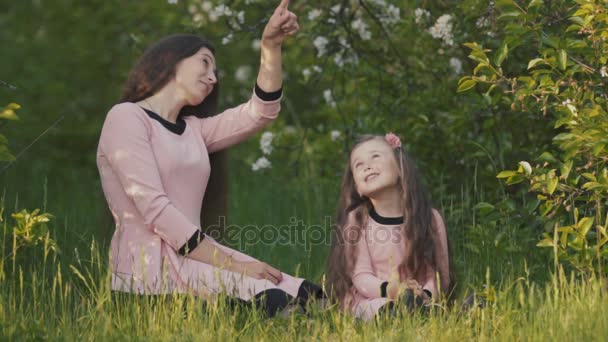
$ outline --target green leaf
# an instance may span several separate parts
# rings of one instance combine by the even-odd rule
[[[542,62],[546,64],[545,59],[541,58],[536,58],[529,61],[527,69],[529,70],[537,65]]]
[[[8,108],[6,108],[0,112],[0,119],[14,120],[18,120],[18,117],[13,109],[6,107]]]
[[[499,49],[495,60],[495,64],[500,67],[502,63],[506,58],[508,54],[509,50],[508,46],[505,42]]]
[[[506,183],[507,185],[511,185],[519,183],[526,179],[523,175],[519,174],[517,174],[507,179]]]
[[[516,171],[512,171],[506,170],[507,171],[502,171],[495,177],[498,178],[508,178],[518,174]]]
[[[586,236],[589,230],[593,224],[594,222],[594,218],[593,216],[591,217],[585,217],[580,220],[577,225],[578,232],[580,237],[582,237]]]
[[[498,18],[498,20],[506,18],[514,18],[518,17],[522,15],[521,11],[511,11],[501,14]]]
[[[557,56],[558,62],[559,67],[562,71],[566,69],[567,64],[567,60],[568,56],[566,50],[562,49],[560,49]]]
[[[549,238],[546,238],[538,242],[536,246],[539,247],[553,247],[554,245],[553,240]]]
[[[594,182],[597,182],[597,180],[596,176],[591,173],[590,173],[586,172],[588,173],[583,173],[582,176],[587,179]]]
[[[479,63],[475,68],[473,71],[473,75],[477,75],[477,74],[480,70],[484,68],[488,68],[489,70],[489,65],[486,63]]]
[[[463,82],[458,86],[457,92],[463,92],[468,90],[474,87],[478,83],[474,80],[467,80]]]
[[[479,211],[481,214],[485,215],[493,211],[494,211],[495,207],[491,204],[486,202],[480,202],[474,206],[474,209]]]
[[[604,142],[600,142],[596,144],[595,144],[592,150],[593,155],[597,157],[598,155],[599,157],[600,153],[604,152],[606,143]]]
[[[528,8],[529,9],[533,7],[539,7],[543,5],[543,1],[541,0],[533,0],[529,3]]]
[[[561,176],[563,179],[567,179],[569,175],[573,165],[573,160],[569,160],[569,161],[565,163],[561,166],[560,171]]]
[[[558,162],[558,160],[549,152],[543,152],[539,157],[538,159],[543,162],[547,162],[552,163]]]
[[[553,194],[558,184],[558,178],[554,177],[547,179],[547,190],[549,195]]]
[[[570,17],[569,20],[574,23],[578,25],[579,27],[583,25],[584,24],[584,20],[579,16],[575,16],[577,15]]]

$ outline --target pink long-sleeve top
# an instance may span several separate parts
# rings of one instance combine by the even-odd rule
[[[193,290],[204,294],[204,289],[193,287],[198,262],[185,257],[178,251],[187,247],[200,232],[200,210],[210,173],[209,154],[235,144],[254,134],[278,116],[280,100],[264,101],[254,93],[249,101],[215,116],[201,119],[193,116],[186,116],[173,123],[132,103],[121,103],[114,106],[107,115],[102,129],[97,152],[97,164],[104,194],[114,218],[116,229],[111,242],[110,261],[113,290],[156,293]]]
[[[356,246],[356,260],[351,277],[354,286],[355,301],[360,302],[366,299],[382,298],[381,287],[384,282],[399,280],[398,267],[403,260],[406,252],[402,232],[403,217],[385,217],[381,216],[372,208],[366,223],[362,229],[362,234]],[[446,229],[440,214],[436,210],[432,210],[435,223],[435,231],[439,244],[436,243],[435,249],[437,262],[437,270],[426,264],[418,274],[410,275],[406,274],[405,278],[413,278],[426,290],[430,292],[433,298],[437,298],[438,290],[436,272],[447,275],[449,265]],[[445,291],[449,280],[441,279],[442,284],[441,288]]]

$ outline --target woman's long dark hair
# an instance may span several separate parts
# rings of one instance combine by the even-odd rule
[[[125,83],[121,97],[119,102],[137,102],[147,98],[158,92],[175,77],[177,65],[184,59],[194,55],[202,48],[208,48],[215,56],[215,48],[210,42],[198,36],[189,34],[178,34],[166,37],[149,47],[139,59],[131,70]],[[215,236],[221,236],[222,226],[227,220],[220,220],[220,217],[226,217],[227,212],[228,172],[228,156],[226,150],[210,154],[211,172],[204,198],[206,202],[201,211],[201,227],[212,227],[218,231],[210,232]],[[184,106],[180,112],[180,116],[192,115],[203,118],[216,115],[219,92],[219,82],[214,85],[212,92],[199,104],[195,106]]]
[[[166,37],[148,48],[132,68],[125,83],[120,102],[137,102],[147,98],[158,92],[175,77],[177,64],[184,59],[194,55],[202,48],[208,48],[215,56],[215,48],[211,43],[196,35],[184,34],[178,34]],[[184,106],[179,115],[194,115],[198,117],[208,117],[216,114],[219,91],[219,82],[214,85],[212,92],[199,104],[195,106]]]
[[[413,278],[424,272],[427,265],[440,272],[441,284],[449,283],[449,274],[441,274],[445,270],[437,267],[435,248],[439,243],[433,218],[432,206],[421,177],[412,159],[404,149],[394,149],[394,157],[400,169],[399,183],[402,189],[404,208],[404,224],[405,248],[406,254],[399,267],[400,274],[403,281],[406,274]],[[332,230],[332,244],[328,261],[327,284],[329,294],[334,301],[343,303],[346,294],[353,285],[351,276],[356,260],[356,245],[362,235],[361,230],[366,224],[368,212],[372,205],[368,198],[360,196],[356,189],[349,156],[343,178],[336,216],[336,224]],[[365,142],[375,139],[385,139],[381,136],[365,135],[359,139],[351,150],[351,154],[354,149]],[[447,287],[441,288],[442,292],[448,291]]]

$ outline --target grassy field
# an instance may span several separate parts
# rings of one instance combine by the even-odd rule
[[[524,255],[502,251],[493,244],[493,231],[486,238],[475,235],[476,250],[467,247],[476,215],[472,205],[481,198],[481,190],[465,183],[460,194],[436,196],[436,202],[444,213],[450,238],[453,262],[458,278],[457,298],[454,306],[425,317],[404,314],[396,318],[384,318],[365,324],[335,310],[266,320],[254,311],[229,310],[219,304],[209,305],[187,296],[150,302],[136,299],[115,302],[111,300],[106,264],[108,240],[111,234],[99,224],[104,203],[95,169],[57,168],[46,162],[18,162],[0,177],[4,190],[5,220],[2,224],[2,239],[0,285],[0,335],[3,340],[134,340],[197,340],[220,339],[291,340],[323,339],[360,340],[602,340],[608,335],[608,318],[605,280],[584,279],[557,271],[550,258],[530,260]],[[231,225],[286,225],[295,218],[307,226],[324,226],[326,217],[333,215],[339,180],[324,181],[304,179],[286,181],[260,174],[252,174],[245,164],[234,161],[231,185]],[[328,245],[310,243],[311,229],[305,229],[309,243],[274,245],[242,245],[238,248],[285,271],[319,282],[324,274]],[[10,235],[12,222],[7,215],[23,208],[40,208],[54,215],[51,226],[52,235],[61,249],[60,253],[45,252],[44,246],[21,249],[13,256]],[[478,291],[489,300],[487,308],[460,312],[459,301],[473,290]]]

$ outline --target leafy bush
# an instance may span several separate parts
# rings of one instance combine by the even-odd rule
[[[544,118],[554,129],[553,144],[540,154],[532,164],[525,161],[519,163],[517,170],[499,172],[497,177],[505,179],[507,184],[525,183],[529,192],[536,195],[539,204],[536,210],[543,222],[545,234],[537,246],[553,248],[556,258],[583,272],[608,271],[607,264],[603,261],[608,254],[608,222],[606,214],[608,187],[608,172],[606,163],[608,159],[608,116],[606,112],[606,85],[608,54],[608,8],[603,1],[558,1],[545,2],[534,0],[524,4],[520,1],[503,0],[497,2],[504,31],[500,47],[493,52],[476,43],[465,44],[472,50],[469,57],[477,63],[472,75],[463,77],[459,83],[459,91],[465,91],[478,85],[488,103],[510,108],[514,112],[523,112]]]

